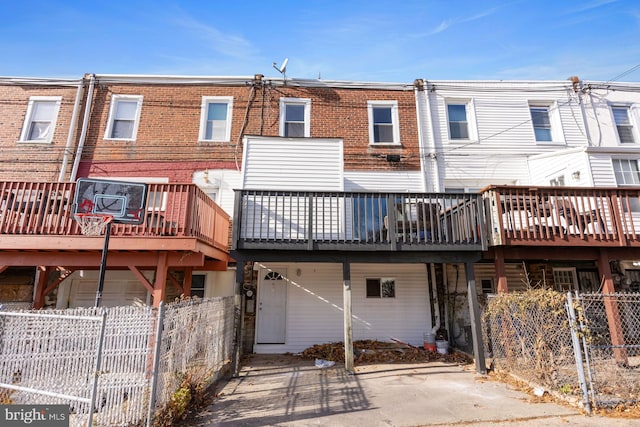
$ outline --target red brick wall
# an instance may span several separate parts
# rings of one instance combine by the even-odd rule
[[[69,129],[77,88],[71,87],[15,86],[0,86],[0,165],[0,180],[57,181],[67,140]],[[61,96],[62,100],[53,136],[52,143],[18,143],[24,122],[29,100],[33,96]],[[67,172],[71,170],[70,162]]]
[[[279,102],[281,97],[311,98],[311,136],[319,138],[343,138],[345,170],[420,170],[414,91],[321,88],[265,87],[252,90],[250,86],[222,87],[207,85],[147,85],[135,84],[105,85],[97,84],[90,127],[82,159],[105,168],[105,162],[142,161],[165,162],[170,169],[175,169],[175,177],[186,175],[181,171],[193,166],[195,171],[205,169],[204,164],[193,162],[215,162],[235,169],[235,162],[241,163],[242,156],[240,136],[248,103],[249,107],[244,135],[278,136],[279,131]],[[231,135],[231,142],[204,143],[198,142],[202,96],[234,96]],[[136,141],[113,141],[104,139],[112,94],[143,95],[143,101]],[[396,100],[399,108],[401,147],[370,147],[369,142],[367,100]],[[403,159],[398,163],[391,163],[380,157],[387,154],[399,154]],[[119,163],[117,167],[124,167],[127,163]]]

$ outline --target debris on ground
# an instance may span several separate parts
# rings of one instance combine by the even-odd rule
[[[322,369],[332,367],[335,365],[335,362],[322,359],[315,359],[315,366]]]
[[[465,354],[453,351],[445,355],[430,351],[394,340],[393,342],[385,342],[374,340],[362,340],[354,342],[354,364],[361,364],[405,362],[405,363],[418,362],[440,361],[448,363],[468,364],[472,362],[471,358]],[[333,343],[318,344],[304,350],[304,351],[295,355],[305,359],[321,359],[327,361],[340,362],[344,362],[344,345],[341,341]]]

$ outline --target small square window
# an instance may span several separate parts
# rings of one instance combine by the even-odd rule
[[[469,139],[469,130],[466,104],[447,104],[450,139]]]
[[[231,122],[233,97],[204,96],[202,102],[200,133],[200,141],[211,141],[226,142],[230,141],[231,135]]]
[[[113,95],[111,99],[111,104],[108,122],[105,135],[105,139],[131,140],[135,140],[137,132],[140,113],[142,102],[142,96],[117,95]]]
[[[280,127],[280,135],[284,137],[310,137],[310,113],[311,101],[310,99],[288,98],[281,98]]]
[[[395,278],[370,278],[366,280],[366,298],[395,298]]]
[[[61,97],[32,97],[29,101],[21,134],[20,139],[21,142],[40,142],[51,143],[56,121],[61,101]]]

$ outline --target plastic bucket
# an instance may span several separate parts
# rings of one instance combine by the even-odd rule
[[[425,350],[434,352],[436,351],[436,347],[435,334],[431,333],[425,333],[424,336],[424,348]]]
[[[445,340],[439,340],[435,342],[437,350],[438,353],[444,355],[448,354],[449,343]]]

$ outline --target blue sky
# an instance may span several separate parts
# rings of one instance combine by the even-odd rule
[[[114,0],[98,2],[49,0],[43,1],[5,0],[0,7],[0,76],[79,77],[86,73],[240,76],[261,73],[268,77],[280,75],[271,65],[289,58],[286,77],[391,82],[411,82],[415,79],[544,79],[563,80],[573,75],[590,80],[611,80],[626,72],[618,81],[640,81],[640,68],[627,73],[640,63],[640,0],[573,0],[469,1],[443,0],[401,1],[321,1],[317,0],[289,1],[166,1]]]

